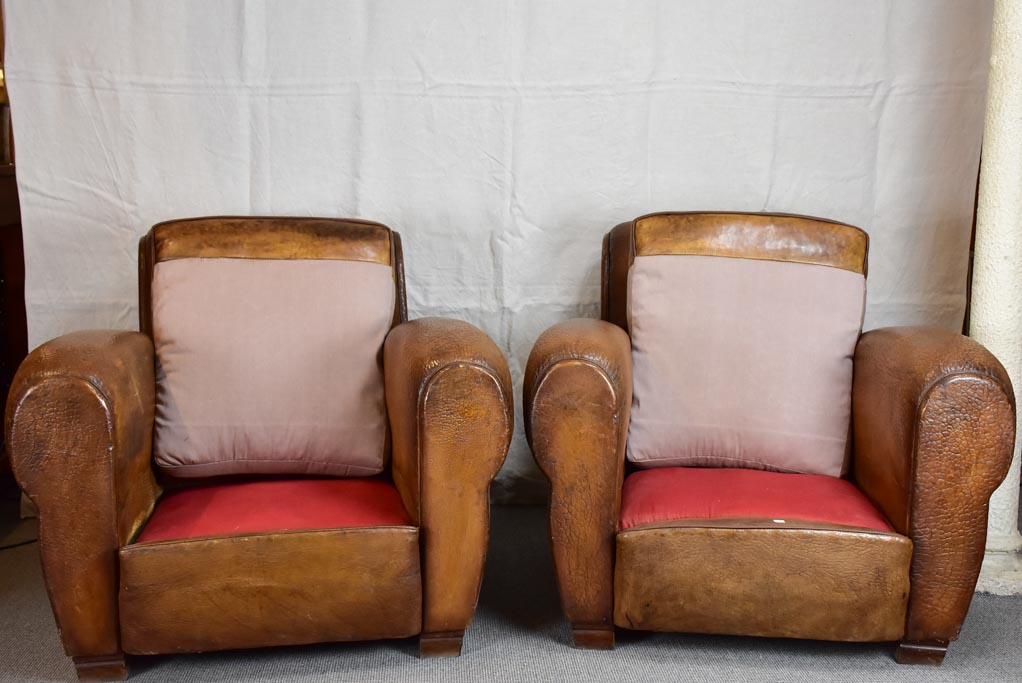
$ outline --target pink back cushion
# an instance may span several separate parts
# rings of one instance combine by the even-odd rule
[[[641,467],[680,466],[740,467],[841,476],[847,469],[853,354],[861,330],[865,299],[865,278],[861,274],[838,268],[809,264],[712,256],[656,255],[636,257],[628,275],[628,311],[633,357],[633,399],[627,457]]]
[[[395,296],[393,269],[388,265],[346,260],[271,260],[220,258],[188,258],[159,262],[155,267],[152,284],[153,330],[157,359],[157,398],[154,448],[156,465],[176,477],[291,473],[343,476],[363,476],[379,473],[385,465],[386,423],[380,348],[393,320]]]

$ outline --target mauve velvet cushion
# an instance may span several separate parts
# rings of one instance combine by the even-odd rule
[[[157,263],[152,282],[153,328],[157,361],[157,396],[154,453],[156,465],[177,477],[290,473],[364,477],[381,472],[385,464],[386,420],[380,350],[393,320],[395,293],[392,267],[374,263],[338,260],[283,260],[192,258]]]
[[[840,476],[846,471],[851,407],[852,357],[861,330],[865,299],[865,277],[851,271],[819,265],[710,256],[658,255],[636,257],[629,273],[628,302],[633,361],[633,399],[627,457],[641,467],[688,466],[737,467]]]

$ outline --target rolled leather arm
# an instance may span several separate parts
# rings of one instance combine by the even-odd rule
[[[614,539],[618,527],[625,452],[632,392],[630,339],[621,327],[600,320],[578,319],[555,325],[541,335],[531,352],[525,375],[524,396],[526,432],[536,461],[551,482],[550,529],[556,571],[564,614],[572,625],[575,644],[584,647],[613,647],[613,573]]]
[[[86,331],[59,337],[32,351],[15,375],[7,406],[6,430],[13,470],[19,483],[38,508],[40,549],[49,595],[67,655],[87,659],[120,653],[117,600],[117,555],[119,547],[128,543],[152,510],[159,491],[150,462],[155,401],[153,344],[145,334],[125,331]]]
[[[981,344],[961,335],[935,328],[905,327],[878,329],[862,335],[855,352],[853,393],[854,471],[856,481],[900,533],[910,536],[914,544],[907,625],[904,642],[943,645],[956,638],[972,597],[984,553],[989,497],[1005,476],[1012,458],[1015,428],[1015,401],[1010,381],[1002,365]]]
[[[506,456],[513,429],[513,402],[507,361],[488,335],[466,322],[436,318],[425,318],[404,323],[391,330],[384,345],[384,368],[387,404],[393,440],[393,479],[414,522],[419,525],[423,544],[423,632],[421,648],[422,654],[459,654],[462,634],[471,621],[478,597],[489,532],[489,489]]]

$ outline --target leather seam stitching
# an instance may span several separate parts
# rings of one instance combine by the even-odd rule
[[[411,530],[418,534],[419,528],[413,525],[376,525],[361,527],[339,527],[308,529],[290,529],[271,531],[247,532],[169,539],[158,541],[135,543],[123,546],[120,550],[133,554],[152,548],[200,542],[267,537],[272,536],[287,536],[303,534],[320,534],[333,533],[350,534],[380,530],[395,530],[402,531]]]
[[[710,253],[690,251],[657,251],[659,252],[637,254],[636,258],[642,258],[656,256],[686,256],[730,258],[802,265],[811,265],[847,271],[862,276],[865,280],[866,274],[861,268],[852,268],[834,264],[801,259],[785,258],[744,254],[718,253]]]

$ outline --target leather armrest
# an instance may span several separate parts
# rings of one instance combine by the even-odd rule
[[[27,357],[14,378],[7,407],[6,428],[13,470],[19,483],[38,508],[40,548],[48,589],[66,652],[73,656],[98,656],[119,653],[117,598],[117,550],[129,542],[148,516],[160,492],[151,465],[152,434],[155,404],[153,344],[142,333],[122,331],[89,331],[65,335],[40,346]]]
[[[478,595],[488,537],[489,515],[489,489],[506,456],[513,430],[513,405],[507,361],[490,338],[467,322],[427,317],[398,325],[388,335],[383,353],[387,405],[392,435],[393,479],[414,522],[420,526],[424,545],[424,634],[451,634],[463,631],[471,621]]]
[[[1010,380],[1001,364],[980,344],[959,334],[936,328],[905,327],[874,330],[862,335],[855,352],[853,392],[854,474],[857,484],[882,511],[897,531],[910,537],[914,544],[906,641],[953,641],[970,603],[984,553],[989,497],[1005,475],[1011,462],[1015,429],[1015,402]]]
[[[576,644],[603,647],[612,644],[614,538],[618,527],[625,452],[632,391],[630,338],[620,327],[600,320],[578,319],[555,325],[542,334],[534,346],[527,365],[524,390],[525,427],[536,461],[551,483],[550,530],[563,610],[574,628]]]

